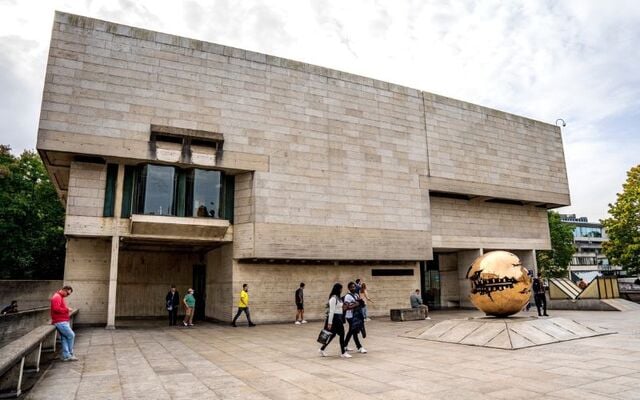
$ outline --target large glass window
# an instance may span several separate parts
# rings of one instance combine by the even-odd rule
[[[167,166],[147,165],[143,174],[144,184],[144,200],[142,212],[148,215],[175,215],[174,204],[174,195],[176,183],[176,172],[174,167]]]
[[[125,171],[125,189],[123,193],[123,216],[127,218],[130,214],[128,207],[126,212],[124,204],[133,204],[133,213],[151,215],[163,215],[185,217],[220,218],[232,220],[233,216],[233,176],[225,176],[223,172],[198,169],[183,169],[171,166],[149,165],[135,167],[128,167]]]
[[[579,226],[574,228],[574,237],[591,237],[598,238],[602,237],[602,228],[596,227],[589,227]]]
[[[118,172],[118,164],[107,164],[107,171],[105,191],[105,199],[103,209],[103,217],[114,217],[115,198],[116,188],[116,183]]]
[[[199,217],[220,218],[221,192],[222,187],[221,182],[221,173],[218,171],[211,171],[196,169],[193,172],[193,201],[192,216]]]

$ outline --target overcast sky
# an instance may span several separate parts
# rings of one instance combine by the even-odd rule
[[[90,0],[60,1],[0,0],[0,143],[11,145],[15,152],[35,148],[46,61],[54,9],[265,53],[332,68],[428,91],[521,115],[553,124],[560,117],[568,124],[562,131],[570,185],[572,206],[557,210],[596,220],[606,217],[609,203],[614,202],[629,169],[640,161],[640,0],[475,1],[396,0],[392,1],[239,1]]]

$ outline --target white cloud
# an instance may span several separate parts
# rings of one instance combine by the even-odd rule
[[[640,161],[640,145],[635,127],[640,125],[640,74],[636,73],[640,60],[640,3],[634,0],[609,2],[594,0],[537,1],[483,1],[399,0],[392,2],[375,1],[291,0],[275,2],[218,0],[214,1],[122,0],[116,2],[104,0],[0,1],[0,48],[4,50],[0,59],[0,89],[14,99],[0,102],[5,122],[0,133],[1,142],[9,142],[17,149],[34,147],[39,104],[53,13],[55,9],[276,55],[397,83],[496,108],[552,123],[558,118],[564,118],[568,124],[563,133],[573,204],[568,210],[595,220],[606,215],[606,203],[613,201],[624,180],[626,170]]]

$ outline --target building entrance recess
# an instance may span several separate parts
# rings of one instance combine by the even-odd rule
[[[437,309],[441,308],[441,293],[440,276],[438,255],[434,254],[434,258],[435,259],[420,263],[421,287],[423,302],[431,309]]]
[[[196,300],[195,312],[194,317],[195,320],[205,320],[206,290],[206,265],[202,264],[194,264],[193,267],[193,288],[195,293],[194,296]]]

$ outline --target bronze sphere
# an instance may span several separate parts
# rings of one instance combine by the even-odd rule
[[[478,309],[489,315],[500,317],[506,317],[517,313],[526,305],[530,298],[531,292],[531,279],[517,256],[509,252],[503,251],[491,251],[477,258],[470,267],[466,276],[471,282],[470,300]]]

